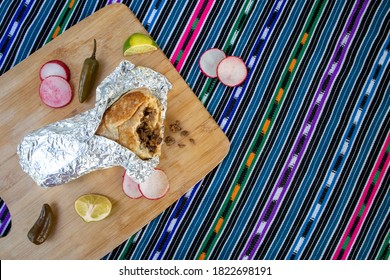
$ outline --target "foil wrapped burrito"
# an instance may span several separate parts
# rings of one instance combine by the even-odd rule
[[[100,83],[96,90],[96,102],[94,108],[69,118],[48,125],[32,132],[23,138],[17,148],[17,152],[22,169],[41,187],[50,187],[66,183],[90,172],[115,166],[121,166],[125,168],[127,174],[139,183],[143,182],[152,172],[159,163],[159,156],[153,153],[151,158],[140,157],[133,151],[116,141],[109,138],[110,128],[102,127],[102,121],[105,111],[126,93],[132,90],[144,88],[153,95],[161,107],[160,117],[162,121],[160,126],[161,132],[160,136],[163,136],[164,130],[163,122],[167,108],[167,95],[172,86],[165,76],[149,68],[134,65],[128,61],[122,61],[116,69]],[[102,133],[96,133],[98,129]]]

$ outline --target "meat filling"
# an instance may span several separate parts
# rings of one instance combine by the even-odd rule
[[[141,124],[137,127],[137,131],[141,144],[145,147],[153,154],[156,150],[158,145],[162,143],[162,139],[160,135],[160,128],[158,127],[153,128],[152,124],[155,119],[157,116],[157,112],[156,110],[149,107],[147,107],[144,111],[144,115],[141,119]]]

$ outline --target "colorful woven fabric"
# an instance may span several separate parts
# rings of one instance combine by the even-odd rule
[[[252,0],[232,1],[202,0],[198,1],[138,0],[128,1],[42,1],[0,1],[0,74],[4,73],[67,29],[103,7],[118,2],[127,5],[142,23],[226,134],[231,142],[231,148],[224,161],[169,208],[101,259],[387,259],[390,253],[390,195],[390,165],[390,1],[334,1],[313,0],[309,1],[256,1]],[[241,57],[247,66],[248,76],[242,85],[232,88],[226,87],[216,79],[208,78],[199,71],[198,60],[203,51],[213,47],[220,48],[228,54]],[[0,230],[9,230],[9,214],[1,199]]]

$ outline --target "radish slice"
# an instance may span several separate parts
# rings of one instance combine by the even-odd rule
[[[138,185],[138,187],[140,191],[145,198],[153,200],[161,198],[167,193],[169,188],[169,184],[168,179],[165,173],[160,169],[155,169],[153,173],[142,183]]]
[[[201,56],[199,61],[199,65],[202,72],[207,76],[211,78],[216,78],[217,76],[217,67],[221,60],[225,58],[226,54],[221,50],[216,48],[211,48],[204,52]]]
[[[217,70],[217,74],[220,81],[227,86],[232,87],[236,86],[244,82],[244,81],[247,76],[247,69],[245,64],[241,58],[234,56],[228,56],[222,60],[218,65]]]
[[[63,78],[59,76],[49,76],[42,81],[40,85],[39,92],[40,97],[43,103],[50,107],[54,108],[58,108],[62,107],[66,105],[71,101],[72,97],[72,90],[70,84]]]
[[[138,187],[138,183],[132,180],[132,178],[127,175],[126,172],[125,172],[123,176],[122,187],[124,193],[129,197],[135,199],[142,197],[142,193],[140,192]]]
[[[40,72],[40,77],[41,81],[50,76],[59,76],[63,78],[68,81],[70,80],[70,71],[67,65],[63,62],[59,60],[52,60],[47,62],[41,67]]]

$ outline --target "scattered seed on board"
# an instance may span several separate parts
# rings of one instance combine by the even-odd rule
[[[169,125],[169,127],[171,131],[171,132],[175,133],[182,130],[182,127],[180,125],[180,121],[176,120],[175,122]]]
[[[186,130],[184,130],[180,132],[180,135],[184,137],[188,136],[189,134],[190,133]]]
[[[165,139],[165,142],[167,146],[170,146],[176,143],[175,139],[173,137],[169,136],[168,135]]]
[[[177,145],[181,148],[185,147],[186,145],[182,143],[180,143]]]

